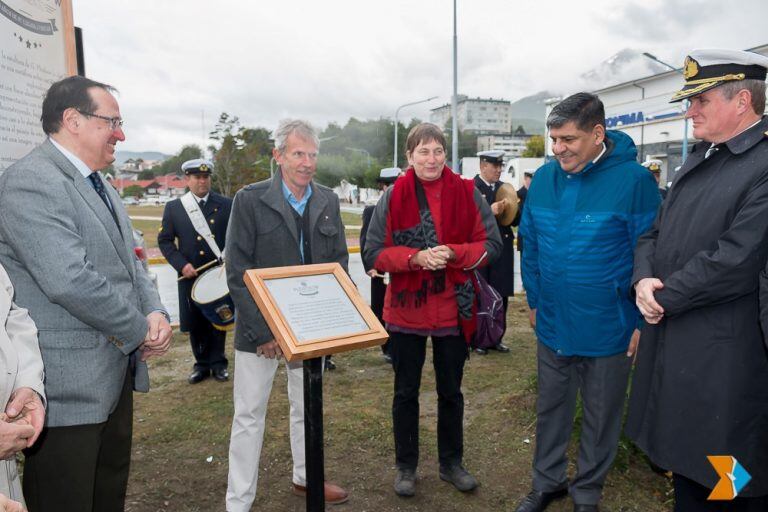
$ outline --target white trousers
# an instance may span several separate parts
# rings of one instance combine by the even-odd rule
[[[228,484],[226,496],[226,511],[231,512],[249,512],[255,497],[258,478],[259,461],[264,437],[265,419],[269,397],[271,392],[274,376],[279,364],[278,359],[269,359],[252,353],[235,350],[234,392],[234,415],[230,440]],[[293,463],[293,483],[306,486],[303,384],[303,368],[300,364],[287,366],[288,382],[288,396],[290,404],[290,440]]]

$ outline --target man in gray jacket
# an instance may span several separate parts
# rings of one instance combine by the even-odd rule
[[[229,452],[229,471],[226,504],[227,512],[248,512],[255,497],[267,405],[281,350],[243,281],[244,272],[248,269],[318,263],[337,262],[347,271],[348,255],[338,198],[330,189],[314,182],[319,144],[316,132],[307,122],[296,120],[283,120],[276,129],[273,155],[280,168],[272,179],[247,186],[235,195],[227,233],[227,272],[229,289],[237,310],[235,333],[234,415]],[[288,364],[288,395],[290,403],[290,437],[293,460],[293,492],[298,495],[306,495],[303,383],[303,368],[300,364]],[[331,504],[344,503],[348,498],[347,491],[335,485],[325,483],[325,502]]]
[[[39,329],[39,343],[45,367],[48,413],[45,427],[37,444],[26,452],[23,487],[29,511],[123,511],[129,469],[132,427],[132,389],[148,391],[147,357],[163,354],[170,346],[171,328],[157,292],[134,254],[131,223],[117,194],[97,172],[113,163],[116,142],[125,140],[119,108],[111,87],[76,75],[52,84],[42,104],[42,126],[49,138],[0,176],[0,259],[16,289],[16,304],[27,309]]]

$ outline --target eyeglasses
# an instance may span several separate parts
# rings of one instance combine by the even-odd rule
[[[110,117],[99,115],[94,113],[86,112],[79,110],[77,110],[80,114],[88,117],[92,117],[104,120],[109,122],[111,130],[115,131],[118,127],[122,128],[124,121],[119,117]]]

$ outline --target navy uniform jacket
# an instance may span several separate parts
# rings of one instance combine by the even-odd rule
[[[196,268],[205,264],[216,258],[207,243],[195,230],[180,199],[174,199],[166,204],[163,215],[162,226],[158,236],[158,245],[163,255],[174,268],[180,277],[182,268],[189,262]],[[232,205],[232,200],[211,191],[203,211],[215,240],[220,249],[224,250],[226,239],[226,233]],[[181,326],[182,331],[186,331],[189,312],[188,298],[194,281],[193,279],[185,279],[179,282],[179,303]]]
[[[498,228],[500,232],[503,248],[499,258],[489,265],[478,270],[492,287],[498,291],[501,296],[505,297],[514,295],[514,233],[511,226],[502,226],[497,223]],[[485,199],[489,205],[495,202],[495,191],[501,183],[496,184],[495,190],[488,186],[479,176],[474,177],[475,186]],[[519,214],[515,220],[519,220]]]
[[[639,238],[635,250],[632,283],[648,277],[660,278],[665,287],[655,292],[656,301],[664,308],[664,318],[657,324],[644,324],[631,388],[626,433],[654,463],[712,489],[719,478],[707,460],[706,455],[732,455],[753,477],[738,496],[751,497],[768,495],[768,354],[759,322],[768,334],[768,275],[765,271],[768,246],[768,116],[760,122],[718,147],[709,158],[704,158],[711,144],[698,142],[676,175],[651,229]]]

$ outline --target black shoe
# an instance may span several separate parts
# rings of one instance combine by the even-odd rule
[[[209,371],[205,370],[195,369],[188,378],[188,384],[196,384],[204,380],[209,377]]]
[[[216,381],[221,382],[225,382],[229,380],[229,376],[228,371],[226,368],[219,368],[217,369],[213,369],[212,372],[213,377]]]
[[[479,355],[487,355],[487,349],[479,348],[475,348],[474,351]]]
[[[479,483],[473,476],[460,465],[456,465],[449,468],[445,468],[441,467],[439,475],[441,479],[454,485],[460,492],[468,492],[473,490],[478,487]]]
[[[510,352],[510,349],[502,343],[501,342],[494,346],[495,347],[490,347],[491,350],[495,350],[502,353],[506,353]]]
[[[568,492],[567,488],[562,489],[550,492],[541,492],[533,490],[520,502],[514,512],[543,512],[552,501],[565,497]]]
[[[411,469],[398,469],[394,485],[394,489],[397,495],[404,497],[411,497],[415,495],[415,489],[416,477],[415,470]]]
[[[327,371],[331,371],[336,369],[336,365],[335,364],[331,359],[330,357],[326,357],[325,359],[324,368]]]
[[[574,504],[574,512],[599,512],[599,510],[598,505],[597,505]]]

